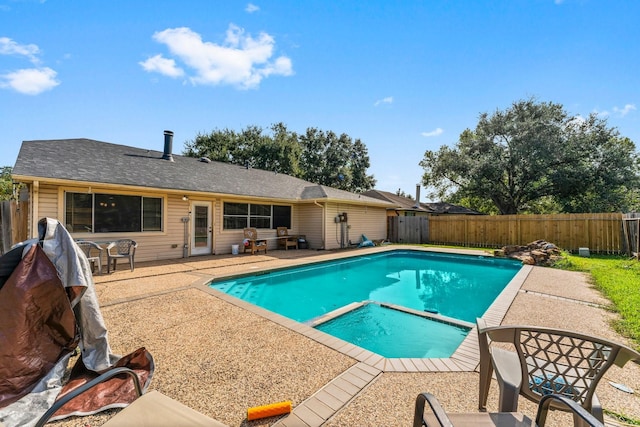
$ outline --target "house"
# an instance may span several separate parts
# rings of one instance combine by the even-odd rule
[[[389,192],[378,190],[370,190],[362,193],[362,195],[391,203],[393,206],[387,209],[387,216],[429,216],[453,214],[464,215],[483,215],[481,213],[463,206],[442,202],[418,203],[420,192],[419,186],[416,187],[416,200]]]
[[[309,247],[315,249],[331,249],[345,247],[350,240],[357,241],[362,233],[374,240],[386,237],[386,212],[389,202],[320,185],[282,174],[225,163],[176,155],[172,153],[173,133],[165,130],[163,151],[157,151],[85,139],[23,141],[12,175],[14,182],[25,184],[29,195],[29,236],[37,236],[37,221],[44,216],[58,218],[75,238],[105,243],[122,238],[132,238],[139,243],[135,258],[142,261],[178,258],[199,255],[231,253],[233,245],[242,244],[244,227],[256,227],[260,238],[275,237],[277,226],[287,226],[290,235],[304,235]],[[276,240],[269,240],[269,248],[276,248]]]

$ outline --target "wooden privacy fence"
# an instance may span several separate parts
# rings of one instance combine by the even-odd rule
[[[424,217],[395,216],[391,217],[387,217],[387,240],[396,243],[412,243],[421,244],[428,243],[429,239],[429,217]]]
[[[565,250],[576,251],[584,246],[592,252],[599,253],[617,254],[626,252],[622,226],[622,213],[617,213],[585,214],[523,215],[477,216],[458,215],[436,216],[429,217],[429,243],[461,245],[463,246],[500,247],[508,245],[525,245],[533,241],[542,239],[552,243]]]
[[[623,215],[619,213],[581,214],[476,216],[464,215],[451,215],[420,217],[388,217],[387,240],[396,243],[426,243],[484,247],[500,247],[508,245],[524,245],[540,239],[548,241],[565,250],[576,251],[584,246],[592,252],[614,254],[638,252],[637,244],[638,234],[634,232],[639,221],[637,214],[625,214],[625,222],[627,226],[623,229]]]
[[[623,223],[623,233],[628,255],[640,259],[640,213],[629,213],[624,215],[622,219]]]
[[[13,244],[23,241],[27,239],[28,219],[28,202],[24,201],[0,201],[0,255],[8,251]]]

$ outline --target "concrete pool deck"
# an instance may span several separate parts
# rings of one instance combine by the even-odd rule
[[[395,246],[337,251],[315,251],[309,250],[273,251],[263,255],[222,255],[158,262],[138,263],[133,273],[123,264],[115,273],[95,277],[96,287],[114,353],[126,354],[144,345],[154,355],[156,370],[151,387],[230,426],[292,426],[411,425],[415,397],[424,390],[435,394],[448,412],[477,412],[477,336],[473,331],[464,345],[449,359],[386,359],[310,328],[208,288],[204,284],[215,278],[399,248]],[[490,324],[530,324],[570,329],[628,343],[611,329],[610,323],[616,315],[607,309],[608,301],[591,287],[586,275],[541,267],[525,267],[485,315]],[[606,409],[640,418],[640,398],[613,388],[609,380],[640,391],[640,366],[630,363],[622,369],[612,368],[599,385],[598,396]],[[289,416],[247,422],[246,408],[291,399],[295,411]],[[109,411],[95,416],[69,419],[54,424],[63,426],[100,426],[116,412]],[[565,425],[570,419],[554,412],[547,425]],[[497,409],[497,386],[493,383],[488,404],[489,411]],[[535,417],[535,406],[521,399],[520,411]],[[474,254],[478,251],[461,251]]]

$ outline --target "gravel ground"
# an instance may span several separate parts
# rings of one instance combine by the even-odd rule
[[[248,423],[245,418],[248,407],[290,399],[295,407],[357,361],[303,336],[223,301],[194,287],[210,278],[351,255],[353,251],[329,252],[299,251],[274,251],[264,255],[215,256],[168,262],[139,263],[133,273],[124,267],[109,275],[96,276],[96,288],[114,352],[124,355],[144,345],[155,358],[156,370],[151,387],[197,410],[231,426],[266,426],[275,423],[274,418]],[[473,412],[477,410],[478,376],[476,372],[457,373],[383,373],[324,425],[332,427],[362,425],[411,426],[415,396],[426,390],[436,395],[448,412]],[[530,274],[504,319],[503,324],[530,324],[571,329],[624,342],[608,325],[616,315],[605,308],[608,301],[589,285],[586,275],[537,267]],[[599,385],[598,394],[605,408],[640,418],[640,397],[611,388],[609,381],[621,383],[640,391],[640,367],[630,362],[624,369],[612,368]],[[50,424],[58,426],[100,426],[118,411],[112,410],[99,415],[65,420]],[[567,414],[554,413],[546,424],[552,426],[571,425]],[[497,385],[493,383],[488,402],[489,410],[497,410]],[[536,407],[523,399],[519,409],[533,418]]]

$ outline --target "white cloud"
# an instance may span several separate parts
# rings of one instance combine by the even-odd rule
[[[248,13],[253,13],[259,11],[260,9],[258,6],[251,3],[250,3],[246,6],[245,11]]]
[[[174,78],[181,77],[184,75],[184,71],[176,65],[175,60],[162,57],[163,56],[159,54],[144,61],[139,63],[144,69],[145,71],[152,72],[157,72],[166,76]]]
[[[7,37],[0,37],[0,55],[12,55],[26,58],[37,67],[16,70],[0,75],[0,89],[12,89],[20,93],[30,95],[37,95],[43,92],[51,89],[60,84],[59,80],[56,80],[57,72],[48,67],[40,67],[41,61],[38,56],[41,52],[38,46],[34,44],[20,44]]]
[[[576,116],[570,119],[568,123],[571,124],[582,125],[586,123],[586,119],[580,115],[576,115]]]
[[[615,107],[614,106],[613,111],[619,114],[623,117],[627,115],[629,112],[634,111],[638,108],[633,104],[627,104],[622,108]]]
[[[0,88],[9,88],[23,94],[32,95],[36,95],[51,89],[60,84],[56,79],[57,72],[47,67],[41,68],[23,69],[2,75],[0,75]]]
[[[11,39],[6,37],[0,37],[0,54],[7,55],[15,55],[24,56],[28,58],[32,63],[37,64],[40,62],[39,58],[37,56],[40,52],[39,47],[34,44],[29,44],[25,45],[17,43]]]
[[[193,85],[205,84],[210,85],[226,84],[245,89],[256,88],[264,78],[273,75],[289,76],[293,74],[292,61],[284,55],[273,59],[275,42],[272,36],[263,32],[254,38],[239,27],[231,24],[227,30],[225,41],[221,44],[203,41],[199,34],[186,27],[168,29],[158,32],[153,35],[154,40],[167,46],[171,54],[193,72],[189,79]],[[149,60],[140,63],[147,71],[162,72],[162,69],[155,68],[147,69],[144,64],[149,65]],[[155,61],[160,62],[167,66],[169,60],[157,55]],[[181,69],[174,64],[169,68],[174,71]]]
[[[393,97],[391,96],[381,99],[376,101],[374,104],[376,107],[382,104],[389,104],[393,103]]]
[[[436,128],[435,130],[428,132],[422,132],[421,135],[425,137],[433,137],[438,136],[444,133],[444,130],[441,128]]]

